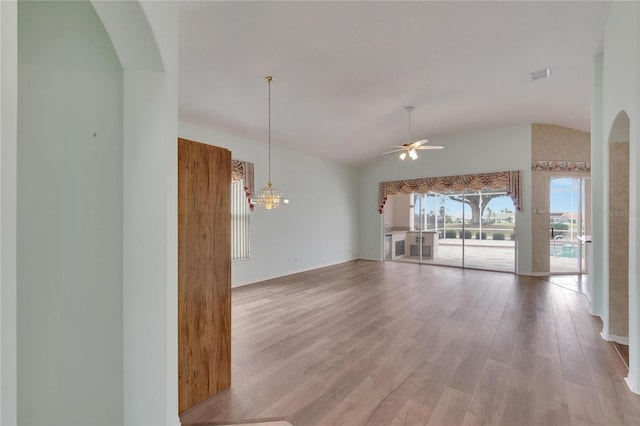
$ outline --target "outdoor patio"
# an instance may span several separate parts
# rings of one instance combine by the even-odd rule
[[[465,239],[464,244],[464,267],[496,271],[515,272],[515,241]],[[461,239],[444,239],[438,241],[437,257],[432,259],[424,259],[422,263],[427,264],[462,267],[463,249]],[[574,274],[578,273],[578,265],[576,257],[564,257],[569,254],[557,249],[557,255],[553,255],[553,247],[550,241],[550,259],[551,273],[570,273]],[[402,256],[393,260],[398,262],[419,263],[419,256]]]

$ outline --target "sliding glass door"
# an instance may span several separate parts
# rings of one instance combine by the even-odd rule
[[[389,197],[384,215],[385,231],[385,260],[515,272],[515,208],[511,199],[506,193],[493,191],[464,192],[443,194],[432,192],[425,194],[414,193],[407,197],[397,195]]]
[[[462,267],[463,265],[463,236],[464,230],[463,226],[465,214],[464,205],[452,195],[431,193],[437,212],[439,229],[433,231],[437,233],[436,251],[436,255],[425,263]]]
[[[465,194],[464,198],[472,213],[471,218],[467,225],[469,239],[465,242],[465,252],[464,263],[465,267],[503,271],[515,272],[516,253],[515,248],[515,218],[514,214],[515,208],[510,197],[505,192],[479,192]]]

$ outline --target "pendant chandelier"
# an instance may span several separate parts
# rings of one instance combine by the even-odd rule
[[[280,190],[272,186],[271,177],[271,83],[274,77],[268,76],[264,78],[268,85],[268,180],[267,185],[259,190],[256,198],[253,200],[255,204],[268,210],[277,208],[282,204],[287,204],[289,201]]]

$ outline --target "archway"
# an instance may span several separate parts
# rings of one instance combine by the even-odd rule
[[[630,127],[629,118],[625,111],[620,111],[615,119],[610,132],[608,141],[609,163],[609,172],[608,187],[609,191],[607,215],[608,219],[608,257],[609,261],[608,276],[608,335],[610,340],[614,341],[628,364],[629,324],[629,222],[630,215],[629,198],[630,145],[629,141]]]
[[[123,388],[125,424],[178,424],[177,310],[177,125],[178,3],[133,1],[111,2],[92,0],[92,4],[110,38],[122,66],[124,78],[123,109],[123,185],[124,189],[123,212]]]
[[[177,67],[177,3],[113,2],[94,1],[93,5],[112,43],[122,67],[124,88],[112,91],[120,97],[109,104],[111,116],[120,120],[122,129],[100,147],[122,145],[122,155],[110,157],[116,165],[108,170],[122,171],[122,196],[116,191],[111,191],[112,198],[121,198],[122,213],[109,216],[123,221],[123,243],[110,245],[113,259],[123,258],[124,268],[110,268],[111,275],[121,275],[109,282],[110,295],[120,288],[120,293],[109,299],[109,313],[116,321],[96,321],[101,324],[117,324],[122,317],[122,326],[108,335],[115,343],[108,347],[117,354],[109,358],[120,365],[106,367],[98,360],[86,358],[100,364],[103,374],[122,378],[123,386],[115,385],[111,407],[96,397],[96,406],[81,407],[86,416],[64,404],[84,405],[53,388],[57,382],[49,380],[55,398],[48,398],[60,413],[67,411],[77,422],[83,419],[130,424],[178,424],[177,407],[177,324],[176,320],[177,290],[175,213],[176,209]],[[5,121],[16,121],[15,88],[4,91],[11,75],[15,80],[17,28],[16,5],[0,6],[3,44],[14,48],[2,50],[3,125],[2,212],[13,210],[13,216],[2,223],[2,254],[3,278],[11,271],[13,282],[2,281],[3,317],[12,321],[2,323],[2,385],[0,423],[15,424],[17,392],[16,353],[16,286],[15,282],[16,236],[15,214],[16,208],[16,147],[15,128],[10,135],[4,128]],[[94,125],[106,129],[103,104],[109,103],[102,98],[81,103],[89,114],[95,111]],[[86,4],[78,3],[73,7],[84,7],[82,14],[69,14],[82,29],[100,32],[98,19],[88,20],[90,13]],[[98,70],[104,72],[101,59],[90,58],[67,65],[75,71]],[[67,63],[53,68],[61,78],[46,88],[63,94],[66,102],[68,91],[60,90],[66,86],[58,82],[63,79]],[[76,299],[62,300],[58,305],[82,306],[87,300],[83,285]],[[80,350],[56,338],[59,358],[64,359],[66,353]],[[75,91],[84,95],[96,93],[95,75],[75,81],[94,82],[88,91]],[[62,38],[67,52],[75,52],[74,38]],[[58,123],[69,123],[72,130],[83,120],[74,116]],[[74,200],[88,204],[97,198],[93,196],[82,198],[76,194]],[[67,142],[70,133],[74,134],[75,141],[85,137],[73,131],[59,139]],[[52,415],[47,420],[54,423],[69,423]],[[7,345],[13,348],[13,356],[5,356]],[[10,303],[15,307],[4,315],[6,303]],[[101,80],[115,81],[113,72]],[[5,147],[9,147],[13,157],[5,157]],[[99,182],[117,182],[117,179],[100,179]],[[106,333],[93,330],[98,339]],[[97,39],[106,41],[106,34],[100,34]],[[89,43],[78,43],[88,51]],[[101,417],[114,414],[124,418]],[[88,250],[94,260],[99,256]],[[48,128],[30,123],[30,127]],[[77,377],[83,373],[76,367]],[[110,49],[94,50],[104,53]],[[19,117],[26,117],[21,109]],[[10,259],[5,252],[13,253]]]

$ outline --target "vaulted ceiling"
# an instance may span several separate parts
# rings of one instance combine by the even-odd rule
[[[311,2],[226,2],[182,1],[180,8],[180,59],[179,114],[181,120],[260,141],[267,141],[267,87],[264,77],[272,74],[272,144],[320,157],[358,164],[377,158],[392,145],[404,143],[408,137],[406,105],[416,106],[412,114],[412,139],[432,138],[455,132],[480,128],[532,123],[556,124],[586,131],[590,129],[590,106],[593,56],[602,51],[603,29],[609,6],[608,2],[403,2],[399,1]],[[529,73],[550,66],[551,79],[532,82]]]

